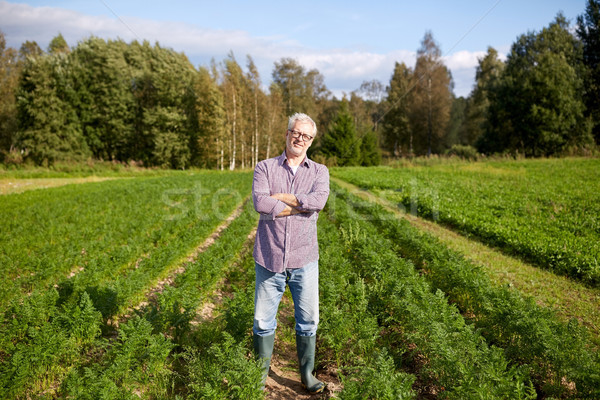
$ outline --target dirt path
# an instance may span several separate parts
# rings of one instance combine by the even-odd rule
[[[478,241],[467,238],[452,230],[432,222],[401,211],[395,204],[340,179],[334,177],[330,179],[343,188],[360,197],[383,206],[400,218],[406,219],[415,227],[436,237],[450,248],[462,254],[476,264],[484,266],[490,277],[496,283],[514,287],[522,293],[534,297],[539,305],[552,307],[560,317],[566,320],[575,318],[588,328],[593,336],[596,343],[600,346],[600,289],[590,288],[576,281],[563,276],[556,275],[549,271],[537,267],[505,254]]]
[[[134,310],[139,310],[145,307],[150,303],[155,302],[158,295],[164,291],[165,287],[172,285],[178,275],[185,272],[187,264],[195,262],[196,258],[216,241],[224,230],[242,213],[248,199],[245,199],[220,225],[216,227],[208,237],[188,255],[184,257],[182,261],[175,263],[173,268],[171,268],[166,277],[158,280],[155,285],[145,292],[143,301],[132,307],[120,317],[116,317],[112,322],[116,327],[120,323],[129,318]]]
[[[196,317],[192,322],[192,325],[199,325],[204,322],[212,321],[215,316],[215,311],[220,307],[223,302],[225,297],[231,296],[232,291],[231,286],[232,286],[227,273],[217,284],[214,291],[202,305],[198,310]],[[257,229],[255,228],[250,232],[244,245],[239,255],[239,259],[242,260],[247,253],[251,251]],[[233,268],[237,268],[240,261],[234,262]]]
[[[124,179],[124,177],[106,177],[88,176],[90,177],[72,178],[37,178],[15,179],[0,179],[0,195],[17,193],[21,193],[29,190],[42,189],[61,186],[69,184],[76,184],[90,182],[98,182],[116,179]]]

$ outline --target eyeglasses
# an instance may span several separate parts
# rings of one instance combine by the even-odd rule
[[[289,133],[290,131],[292,138],[299,138],[301,137],[304,142],[307,142],[313,139],[315,137],[302,133],[302,132],[289,129],[288,130]]]

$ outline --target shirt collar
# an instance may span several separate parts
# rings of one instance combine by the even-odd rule
[[[284,148],[284,150],[280,157],[279,158],[279,163],[282,167],[287,159],[286,151]],[[298,165],[303,165],[307,167],[309,167],[312,161],[305,154],[305,156],[304,160]]]

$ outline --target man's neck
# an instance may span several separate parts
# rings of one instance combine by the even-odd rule
[[[304,154],[300,156],[296,156],[292,154],[286,150],[286,156],[288,161],[288,165],[291,166],[298,166],[303,161],[306,156],[306,154]]]

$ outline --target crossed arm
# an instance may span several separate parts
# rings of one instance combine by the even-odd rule
[[[282,217],[301,213],[310,211],[304,211],[297,209],[300,205],[295,195],[286,193],[277,193],[270,196],[271,197],[281,201],[285,203],[286,207],[276,217]]]
[[[271,194],[265,165],[261,162],[255,169],[252,190],[253,199],[255,210],[260,213],[271,218],[282,217],[304,213],[309,213],[322,210],[325,205],[329,194],[329,174],[327,168],[322,165],[323,170],[318,174],[309,192],[293,194],[287,193],[275,193]]]

